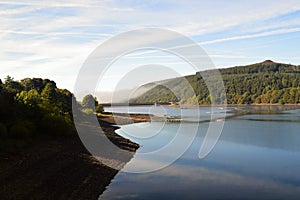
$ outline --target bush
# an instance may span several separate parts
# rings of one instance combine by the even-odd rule
[[[99,103],[96,107],[96,111],[95,109],[96,113],[103,113],[104,111],[104,109],[102,105],[100,104]]]
[[[93,109],[84,109],[81,111],[85,114],[90,115],[94,114],[94,113]]]
[[[41,127],[45,133],[53,135],[69,135],[73,133],[74,131],[74,126],[70,118],[66,116],[57,115],[51,114],[45,115],[41,122]]]
[[[10,138],[19,139],[26,139],[30,138],[36,133],[36,129],[34,124],[32,122],[28,121],[24,120],[26,121],[21,121],[17,122],[14,124],[12,126],[9,130],[9,136]]]

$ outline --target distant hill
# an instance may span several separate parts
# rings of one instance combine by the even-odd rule
[[[300,103],[300,66],[288,64],[278,63],[269,60],[263,62],[245,66],[238,66],[229,68],[219,69],[222,76],[226,92],[226,97],[219,92],[220,81],[215,81],[213,90],[221,95],[214,101],[221,104],[226,102],[226,98],[228,104],[260,104],[264,103],[273,104],[293,104]],[[180,102],[186,104],[193,104],[197,102],[200,104],[211,104],[211,97],[207,87],[199,71],[196,74],[178,78],[146,84],[140,88],[152,88],[136,98],[131,99],[131,103],[177,102]],[[195,95],[189,94],[189,92],[183,85],[184,79],[188,80],[195,92]],[[180,94],[180,96],[174,94],[167,88],[170,88]],[[201,73],[209,73],[213,70],[202,71]],[[159,85],[163,82],[165,86]]]

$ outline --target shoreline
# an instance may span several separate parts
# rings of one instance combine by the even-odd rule
[[[233,106],[300,106],[300,102],[299,104],[275,104],[265,103],[263,104],[213,104],[215,105],[209,104],[201,104],[197,106],[202,107],[215,107],[224,106],[228,107]],[[186,104],[183,104],[179,105],[169,105],[172,106],[194,106],[192,105]]]
[[[209,104],[201,104],[197,105],[189,104],[160,104],[158,105],[174,107],[179,106],[190,106],[207,107],[211,107],[228,106],[226,107],[235,106],[300,106],[300,103],[295,104],[291,104],[285,103],[287,104],[283,104],[275,103],[277,104],[266,103],[262,103],[258,104],[255,103],[251,104],[213,104],[215,105]],[[125,105],[121,104],[123,105],[114,105],[112,106],[108,105],[104,106],[108,108],[113,107],[132,107],[130,106],[135,107],[152,106],[155,104],[141,104],[129,105]]]
[[[7,154],[0,154],[0,183],[1,184],[0,193],[1,199],[98,199],[114,177],[120,171],[108,167],[92,156],[84,147],[77,134],[71,136],[61,137],[43,137],[35,139],[30,146],[16,152]],[[104,134],[115,144],[120,148],[126,151],[131,152],[133,157],[135,151],[139,148],[139,145],[115,133],[118,128],[111,114],[107,114],[98,118]],[[125,124],[139,122],[145,122],[149,121],[149,116],[141,114],[133,114],[129,119],[124,116],[116,117]],[[111,162],[123,162],[115,160]]]

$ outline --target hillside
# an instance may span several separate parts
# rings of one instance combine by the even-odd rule
[[[212,79],[214,81],[214,91],[219,94],[215,102],[222,104],[222,103],[226,103],[226,98],[228,104],[259,104],[263,103],[278,104],[293,104],[300,103],[300,66],[293,65],[289,64],[277,63],[270,60],[259,63],[245,66],[239,66],[221,69],[219,70],[222,76],[226,93],[226,95],[221,94],[220,87],[221,82],[217,80]],[[164,81],[164,86],[158,84],[163,82],[156,82],[157,85],[143,94],[131,100],[131,103],[143,103],[166,102],[179,102],[187,104],[193,104],[197,103],[202,104],[211,104],[211,98],[207,87],[199,71],[196,74]],[[183,88],[184,78],[190,83],[195,92],[195,95],[189,93],[184,86]],[[181,96],[177,96],[167,88],[170,88]],[[203,73],[209,73],[213,71],[211,70],[200,72]],[[148,84],[142,87],[147,87]],[[150,83],[152,86],[154,83]]]

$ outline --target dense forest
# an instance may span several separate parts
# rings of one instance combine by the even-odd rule
[[[7,151],[16,149],[22,147],[27,144],[33,139],[45,136],[55,136],[53,137],[73,135],[75,132],[75,128],[72,116],[72,101],[77,102],[71,92],[65,89],[58,89],[55,82],[47,79],[33,78],[26,78],[20,81],[16,81],[8,75],[3,83],[0,79],[0,152],[4,150]],[[77,107],[86,114],[92,114],[96,112],[102,112],[103,108],[92,95],[88,95],[83,98],[82,103],[76,103]]]
[[[214,98],[214,102],[221,104],[223,103],[232,104],[295,104],[300,103],[300,66],[278,63],[268,60],[252,65],[227,68],[219,70],[223,80],[226,94],[222,93],[221,88],[221,80],[214,79],[213,75],[206,81],[212,81],[214,87],[212,89],[215,94],[217,94]],[[177,78],[166,81],[156,83],[157,85],[143,94],[131,100],[131,103],[143,103],[166,102],[179,102],[185,104],[211,104],[211,99],[212,97],[202,76],[201,73],[212,74],[212,70],[207,70],[209,71],[198,72],[194,75],[186,76],[182,78]],[[185,78],[190,84],[195,92],[191,94],[189,90],[182,86],[184,83]],[[171,88],[175,93],[180,95],[174,96],[176,95],[167,88]],[[144,86],[153,85],[153,82]],[[159,84],[163,82],[163,86]]]

